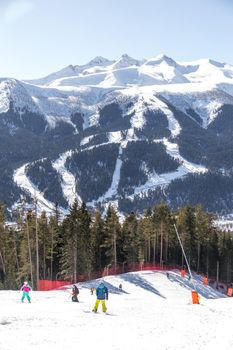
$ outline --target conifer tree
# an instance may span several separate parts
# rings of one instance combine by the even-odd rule
[[[128,264],[132,264],[138,262],[139,252],[139,241],[138,222],[134,212],[131,212],[125,219],[122,228],[122,234],[123,240],[122,245],[123,243],[124,261]]]
[[[99,271],[100,270],[106,266],[106,258],[104,252],[103,246],[104,242],[104,233],[105,235],[104,226],[104,221],[101,216],[101,212],[97,211],[94,218],[91,233],[92,239],[91,237],[92,244],[91,244],[93,251],[93,267],[95,271]]]
[[[38,227],[39,247],[39,271],[40,275],[38,276],[43,279],[47,279],[48,277],[49,262],[48,259],[50,246],[49,237],[49,230],[47,217],[45,212],[42,212],[41,216],[38,219]]]
[[[0,204],[0,286],[3,288],[10,289],[15,288],[16,284],[17,262],[17,251],[15,251],[15,235],[13,229],[7,228],[5,220],[5,206],[2,204]]]
[[[60,228],[58,220],[58,216],[57,216],[55,211],[55,214],[50,217],[49,220],[48,231],[49,238],[48,257],[47,257],[49,261],[49,279],[51,280],[55,279],[57,274],[59,271],[59,254],[61,241],[62,241],[60,237]]]
[[[106,257],[107,266],[112,266],[116,269],[118,261],[119,251],[120,248],[118,244],[120,235],[120,228],[119,219],[117,215],[116,210],[110,205],[109,205],[106,216],[105,221],[105,237],[104,242],[102,246],[104,250]]]
[[[140,263],[144,263],[151,262],[152,256],[151,251],[152,253],[152,239],[154,238],[155,230],[152,218],[151,213],[146,213],[149,214],[139,220],[138,227],[138,231],[139,245],[138,249],[139,249],[138,255],[139,261]],[[154,253],[153,254],[153,258],[155,258]]]
[[[91,223],[92,221],[91,216],[86,207],[86,204],[83,202],[79,210],[78,211],[79,231],[78,240],[78,259],[77,263],[78,269],[81,273],[88,274],[89,277],[93,267],[93,259],[94,255],[93,251],[91,231]]]
[[[232,237],[230,233],[228,232],[223,232],[219,237],[219,250],[220,270],[220,275],[222,280],[228,283],[231,282],[232,274],[231,270],[232,262],[232,250],[233,246]]]
[[[62,227],[62,232],[64,239],[64,243],[62,247],[61,256],[61,265],[62,269],[61,274],[66,275],[72,277],[73,282],[74,280],[75,282],[80,274],[86,274],[90,275],[92,268],[92,262],[91,231],[91,216],[87,210],[84,202],[79,209],[77,200],[75,200],[70,210],[70,213],[63,222]]]
[[[5,245],[5,216],[4,211],[5,209],[3,204],[1,202],[0,205],[0,272],[1,280],[4,280],[6,274],[5,257],[4,259],[5,253],[4,255]]]
[[[168,263],[168,254],[169,238],[169,234],[171,230],[171,216],[170,209],[167,204],[162,202],[154,207],[153,217],[153,221],[156,227],[154,231],[154,243],[153,245],[154,249],[154,253],[155,255],[156,248],[158,245],[156,237],[159,237],[160,253],[159,259],[161,267],[163,264],[163,262]]]
[[[196,226],[195,211],[193,207],[189,206],[185,206],[179,210],[177,220],[178,228],[184,248],[191,268],[196,268],[197,256],[197,235]],[[183,264],[183,259],[182,261],[182,266]]]
[[[214,244],[210,244],[213,242],[214,229],[213,231],[213,215],[208,213],[204,212],[201,205],[197,205],[195,209],[196,224],[197,238],[197,264],[196,269],[198,273],[201,271],[208,275],[209,266],[209,262],[212,254],[216,254],[216,258],[218,257],[217,250],[217,242],[216,245],[216,249],[212,252],[214,248]]]
[[[70,212],[64,220],[61,226],[61,233],[63,240],[60,248],[61,250],[61,258],[60,260],[61,270],[60,274],[64,277],[76,282],[77,276],[78,270],[77,272],[78,249],[78,232],[79,228],[78,213],[78,203],[76,199],[70,209]]]
[[[36,247],[35,240],[35,219],[34,215],[30,209],[25,214],[25,222],[22,223],[21,230],[21,238],[19,250],[20,259],[20,263],[19,280],[26,279],[30,280],[33,290],[36,283],[35,273],[36,271],[36,254],[35,245]]]
[[[39,278],[52,279],[62,277],[76,282],[79,277],[90,278],[92,271],[96,271],[106,267],[117,267],[120,263],[124,268],[126,264],[157,262],[169,264],[184,264],[181,260],[182,253],[173,226],[173,221],[175,217],[177,225],[191,268],[208,276],[228,282],[232,282],[233,248],[233,242],[232,235],[228,232],[223,232],[214,225],[214,214],[204,212],[201,206],[192,207],[188,206],[179,209],[177,213],[172,213],[166,202],[158,204],[152,210],[147,210],[143,217],[137,219],[134,213],[127,215],[121,227],[116,210],[110,205],[103,220],[100,213],[96,211],[93,222],[84,202],[80,207],[76,200],[71,207],[69,213],[59,225],[58,210],[48,219],[44,212],[37,219],[33,210],[25,211],[23,207],[18,212],[16,229],[6,225],[4,204],[0,204],[0,288],[15,288],[24,279],[29,279],[32,287],[36,287],[37,275],[37,265],[36,234],[38,234]]]

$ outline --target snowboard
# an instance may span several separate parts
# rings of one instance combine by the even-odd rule
[[[88,310],[83,310],[84,313],[88,313],[96,315],[101,315],[116,316],[113,314],[108,312],[104,312],[106,313],[99,311],[101,312],[95,312]]]

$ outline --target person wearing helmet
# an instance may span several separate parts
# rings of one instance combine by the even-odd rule
[[[74,284],[72,287],[71,296],[73,302],[79,302],[78,297],[79,291],[78,287]]]
[[[31,300],[31,299],[29,295],[29,291],[32,289],[28,283],[26,280],[20,290],[24,292],[23,293],[21,300],[23,303],[25,298],[25,296],[30,304]]]
[[[102,281],[96,289],[96,293],[97,299],[95,303],[94,307],[92,311],[96,313],[98,311],[98,307],[101,300],[102,307],[102,311],[105,312],[106,312],[107,308],[106,307],[105,300],[108,300],[108,289],[104,284]]]

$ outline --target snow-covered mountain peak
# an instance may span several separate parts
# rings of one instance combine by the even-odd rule
[[[0,85],[0,113],[7,112],[12,104],[12,107],[16,110],[22,112],[26,110],[29,111],[36,113],[40,113],[40,111],[36,104],[34,102],[32,98],[27,91],[22,83],[18,80],[9,78],[10,79],[7,79],[1,80]]]
[[[26,80],[26,82],[37,85],[47,85],[54,81],[55,80],[60,79],[66,77],[71,77],[77,75],[76,69],[73,65],[69,65],[56,72],[49,74],[49,75],[42,78],[30,80]]]
[[[111,64],[116,61],[113,61],[109,60],[101,56],[96,56],[95,58],[90,61],[90,62],[85,65],[86,66],[91,66],[89,67],[96,66],[106,66]]]
[[[95,74],[104,71],[110,66],[116,62],[114,61],[112,61],[105,58],[101,56],[96,56],[96,57],[86,64],[85,64],[81,66],[76,66],[75,68],[77,75],[81,74],[85,75],[90,74]]]
[[[176,61],[169,57],[164,54],[160,54],[156,56],[149,59],[145,62],[145,65],[153,65],[151,66],[162,64],[160,63],[164,63],[171,66],[176,67],[177,65]]]
[[[128,67],[133,66],[138,66],[140,65],[140,61],[131,57],[127,54],[123,54],[113,65],[112,67],[115,69],[119,69]]]
[[[44,78],[30,81],[31,84],[40,85],[44,85],[61,90],[70,90],[74,88],[76,90],[84,86],[88,87],[109,88],[115,88],[131,86],[162,86],[169,89],[172,85],[175,89],[179,89],[178,85],[182,84],[184,90],[189,91],[193,84],[202,84],[206,87],[209,84],[233,95],[233,66],[206,58],[194,61],[186,62],[179,62],[164,54],[160,54],[145,60],[139,60],[131,57],[127,54],[123,54],[118,60],[110,60],[101,56],[97,56],[87,63],[83,65],[70,65],[57,72],[51,74]]]

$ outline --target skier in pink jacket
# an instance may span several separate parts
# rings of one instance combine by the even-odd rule
[[[25,296],[30,304],[31,300],[31,299],[29,295],[29,291],[32,289],[26,280],[20,290],[23,291],[23,294],[21,300],[23,303],[24,301]]]

